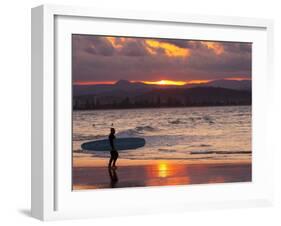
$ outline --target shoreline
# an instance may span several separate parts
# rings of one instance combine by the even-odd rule
[[[191,159],[187,160],[183,159],[182,160],[158,159],[148,159],[144,160],[138,159],[118,159],[117,161],[117,165],[121,166],[125,166],[146,165],[151,165],[168,162],[168,163],[177,164],[186,164],[190,165],[207,164],[251,164],[251,159],[247,159],[241,160],[242,159],[234,160],[227,160],[223,159],[219,160],[208,160],[210,159],[204,160],[200,160],[196,159],[192,160]],[[72,166],[75,167],[106,167],[108,164],[109,158],[95,158],[88,156],[84,156],[86,157],[73,157],[72,162]]]
[[[136,187],[159,186],[181,185],[196,184],[224,183],[239,182],[250,182],[252,179],[252,166],[251,161],[247,160],[243,161],[209,161],[194,161],[186,160],[182,161],[174,160],[126,160],[122,159],[117,161],[117,170],[107,168],[108,159],[96,160],[96,159],[88,161],[84,159],[78,158],[73,161],[72,176],[73,190],[99,189],[104,188],[117,188]]]

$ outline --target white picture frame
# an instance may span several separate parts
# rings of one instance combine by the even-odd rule
[[[273,81],[273,24],[272,20],[250,18],[211,16],[145,12],[106,10],[78,7],[50,5],[44,5],[32,9],[32,187],[31,213],[33,217],[43,220],[49,220],[135,214],[182,211],[198,209],[244,207],[271,205],[273,201],[273,189],[272,172],[273,154],[266,139],[267,131],[266,121],[271,109],[271,100]],[[70,69],[66,71],[60,71],[56,55],[59,48],[60,39],[66,37],[76,28],[86,32],[88,21],[98,24],[105,20],[112,22],[126,22],[126,24],[143,23],[144,28],[151,24],[165,26],[195,26],[212,27],[216,29],[225,30],[223,40],[255,40],[257,48],[253,52],[253,106],[253,182],[245,184],[237,183],[233,184],[193,185],[146,188],[136,188],[113,190],[103,190],[84,192],[73,192],[69,187],[70,162],[61,162],[69,160],[69,153],[56,150],[59,142],[56,138],[61,118],[58,106],[60,98],[65,99],[69,93],[70,86],[69,82],[62,84],[61,79],[68,79]],[[102,201],[117,193],[120,200],[118,208],[110,208]],[[242,29],[245,35],[230,38],[231,31],[228,35],[227,29]],[[63,53],[68,59],[70,51],[62,46]],[[131,29],[130,34],[136,35],[141,34]],[[112,34],[118,33],[112,25]],[[130,31],[124,29],[119,32],[123,34]],[[209,34],[211,39],[216,39],[216,35]],[[61,89],[65,90],[65,96],[61,94]],[[65,63],[60,60],[60,65]],[[69,24],[68,18],[72,18]],[[159,37],[164,35],[159,33]]]

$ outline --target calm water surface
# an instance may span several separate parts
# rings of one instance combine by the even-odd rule
[[[107,138],[112,122],[116,130],[116,137],[143,137],[146,141],[146,145],[142,148],[134,150],[120,151],[120,158],[126,159],[151,160],[156,159],[187,160],[219,160],[223,159],[228,160],[238,159],[245,160],[251,158],[251,106],[230,106],[226,107],[206,107],[176,108],[113,110],[81,111],[73,111],[73,154],[74,158],[89,157],[89,155],[94,158],[108,158],[109,152],[88,153],[82,152],[80,146],[83,142],[99,139]]]

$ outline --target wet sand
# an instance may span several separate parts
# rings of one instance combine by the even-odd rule
[[[250,182],[252,178],[252,167],[250,161],[236,162],[222,162],[218,161],[214,162],[190,162],[186,161],[156,160],[141,161],[137,160],[120,160],[118,163],[118,168],[115,170],[109,170],[107,167],[107,160],[79,159],[79,158],[73,161],[73,190],[93,189],[102,188],[115,188],[134,187],[157,186],[179,185],[196,184],[222,183],[239,182]]]

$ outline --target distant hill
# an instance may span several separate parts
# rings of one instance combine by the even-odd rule
[[[251,80],[219,80],[215,80],[210,82],[209,82],[205,84],[200,85],[202,86],[217,87],[230,89],[239,90],[246,90],[250,91],[251,89]]]
[[[127,93],[131,95],[143,93],[150,91],[154,89],[167,89],[174,88],[181,89],[197,87],[217,87],[238,90],[242,90],[251,91],[251,80],[243,80],[239,81],[235,80],[217,80],[211,81],[207,83],[201,84],[188,84],[183,86],[167,85],[163,86],[155,85],[151,85],[138,82],[139,83],[133,83],[129,81],[125,80],[120,80],[113,84],[108,84],[86,85],[73,85],[73,96],[89,95],[110,94],[117,92]]]
[[[165,107],[177,107],[200,106],[214,106],[237,105],[251,105],[251,91],[249,87],[241,83],[232,83],[228,81],[225,83],[220,80],[211,82],[203,85],[185,86],[169,86],[149,85],[141,83],[131,83],[125,80],[122,80],[112,85],[106,85],[82,86],[74,87],[73,106],[73,110],[102,109],[142,108]],[[218,87],[224,85],[232,88],[224,88]]]
[[[136,93],[140,93],[148,91],[153,89],[154,87],[153,86],[142,83],[133,83],[126,80],[120,80],[114,84],[107,84],[87,85],[73,85],[73,95],[75,96],[88,95],[113,94],[117,92],[127,93],[130,94],[136,92]]]

